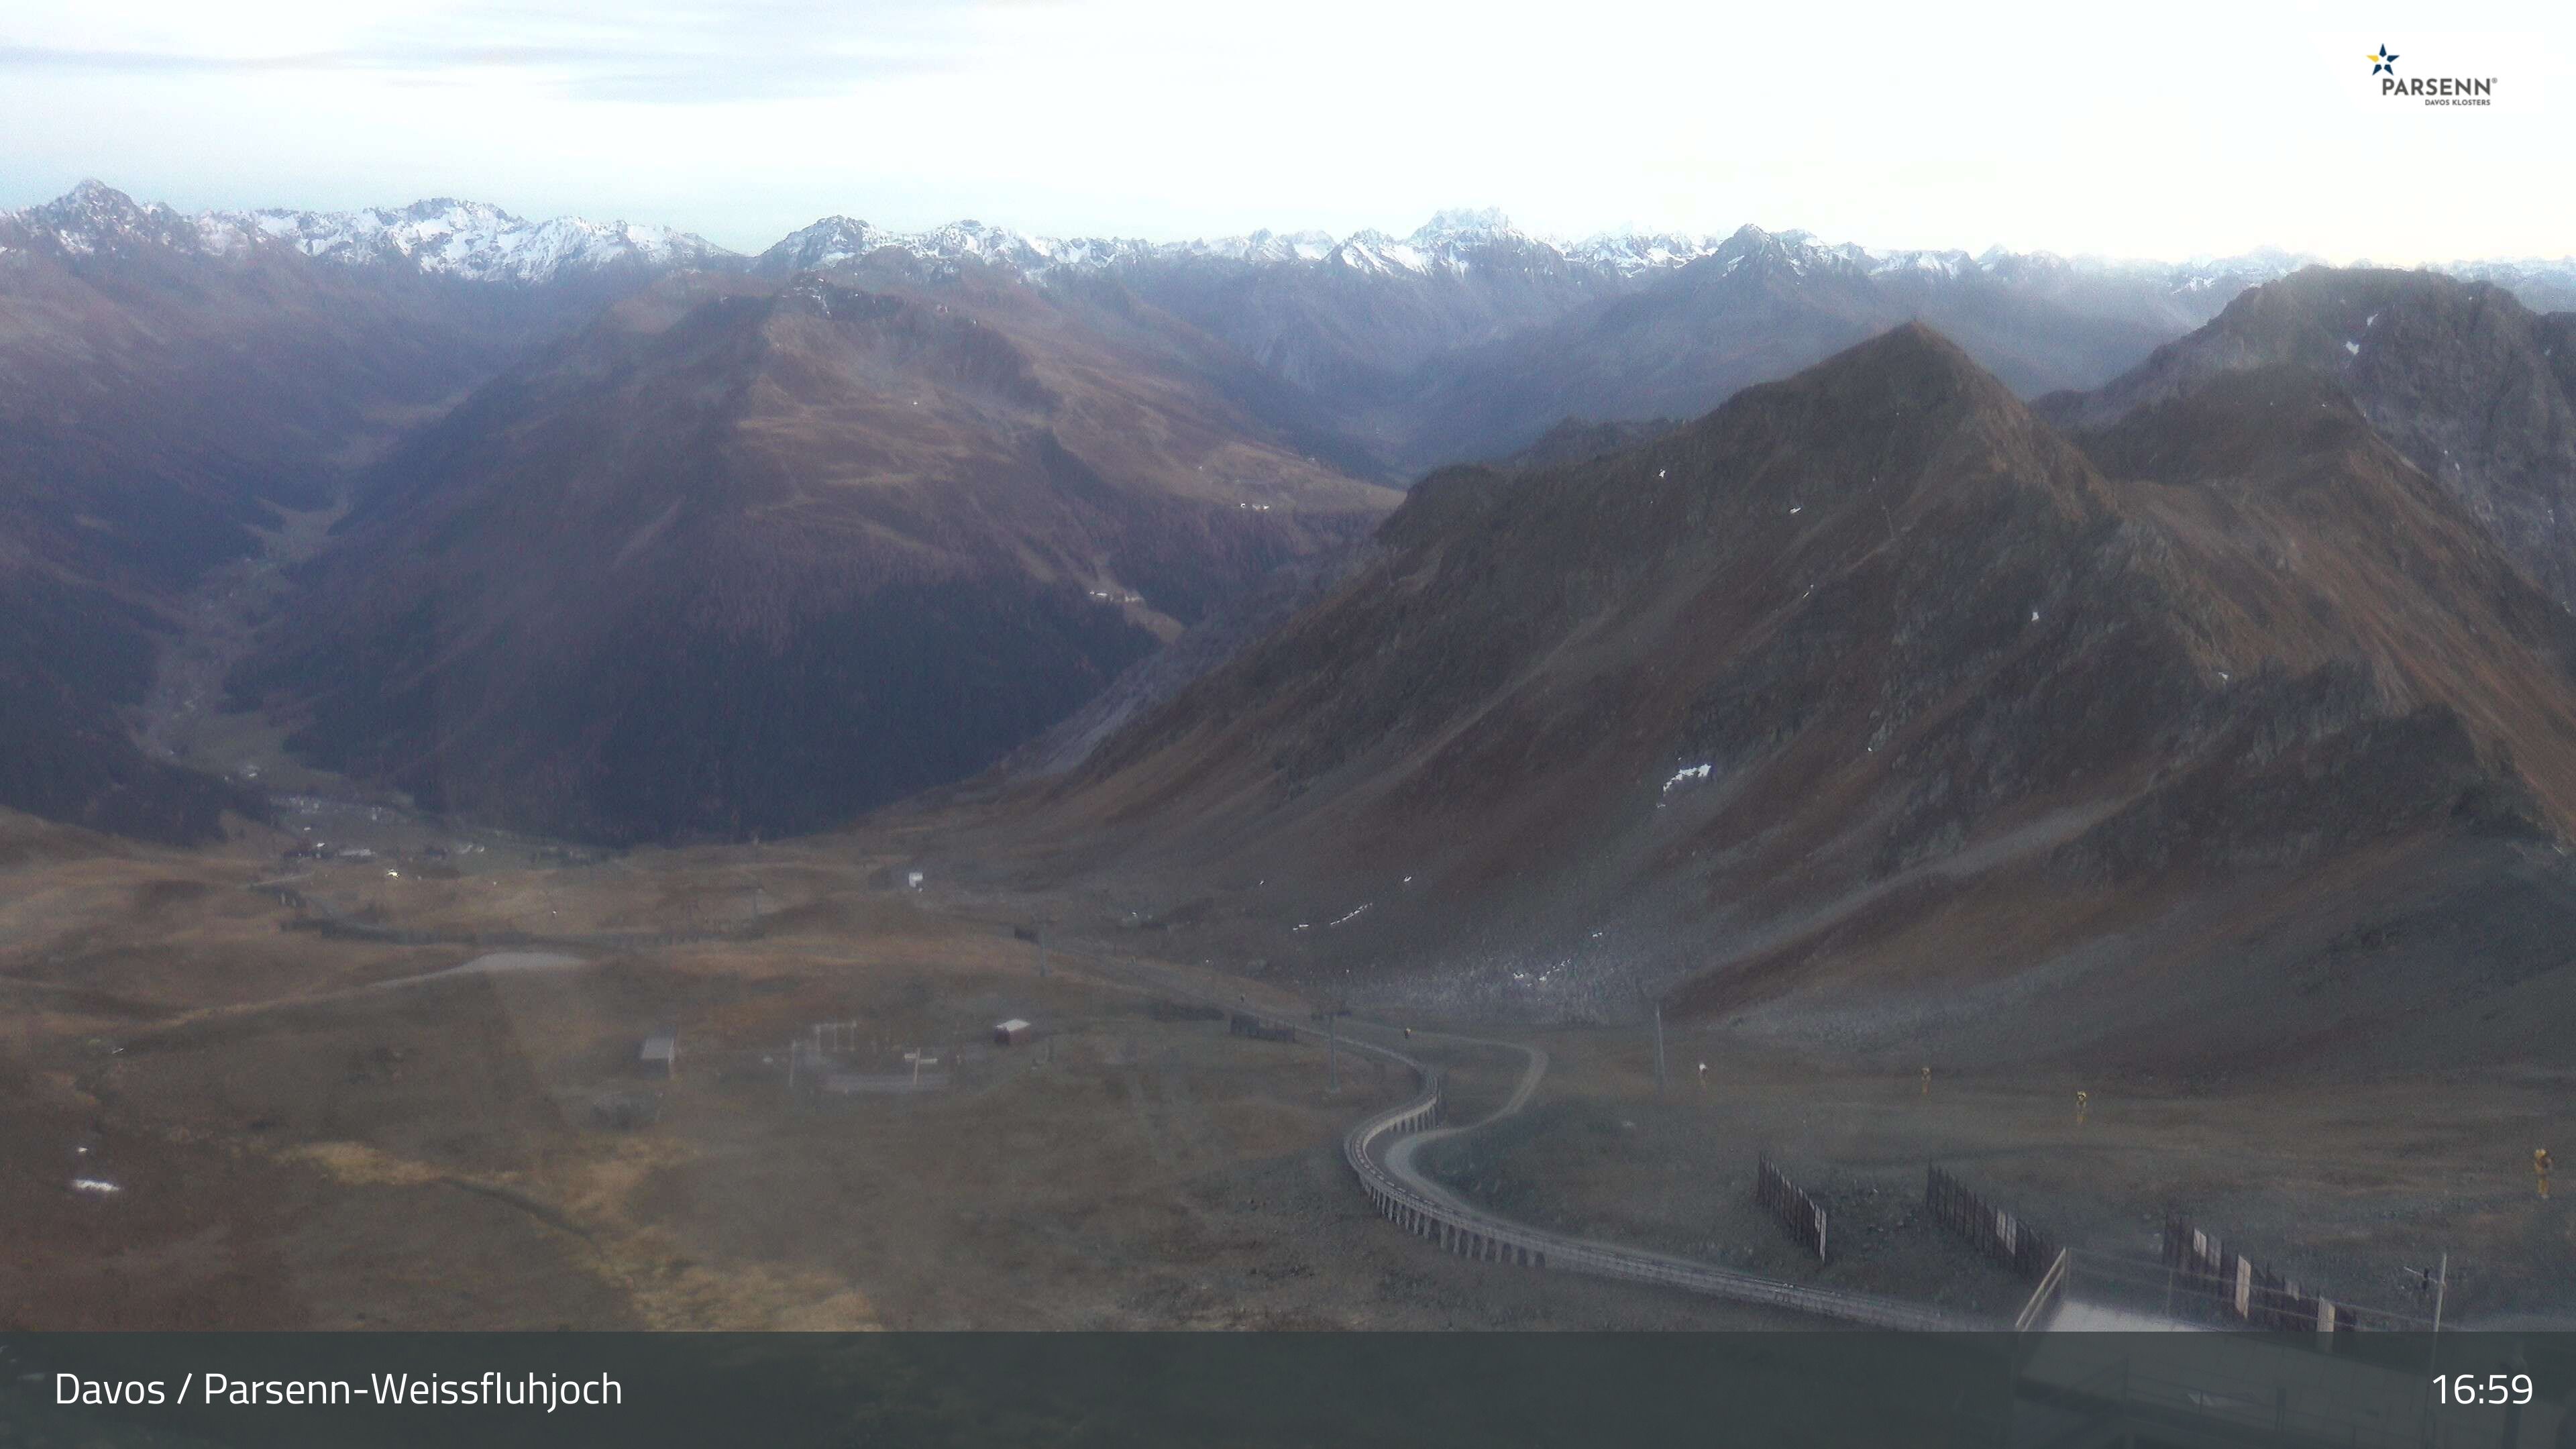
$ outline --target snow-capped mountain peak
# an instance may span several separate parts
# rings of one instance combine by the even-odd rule
[[[468,281],[531,284],[624,267],[662,268],[703,265],[733,255],[700,238],[665,227],[569,218],[530,222],[493,205],[441,197],[403,207],[327,213],[279,208],[185,214],[163,204],[138,204],[122,192],[91,179],[49,203],[0,216],[0,228],[74,259],[149,244],[215,257],[241,256],[265,248],[287,248],[318,260],[352,266],[389,266]]]
[[[1676,267],[1711,253],[1719,243],[1717,238],[1678,232],[1650,233],[1631,231],[1597,234],[1561,248],[1565,255],[1576,262],[1609,270],[1623,277]]]
[[[86,179],[58,199],[14,213],[0,213],[0,228],[16,233],[16,244],[46,247],[70,258],[116,252],[143,245],[190,245],[190,228],[187,219],[168,206],[138,204],[129,196],[95,179]]]
[[[1441,209],[1406,239],[1412,244],[1425,249],[1465,242],[1480,242],[1514,234],[1506,214],[1499,207]]]
[[[531,222],[490,204],[438,198],[399,208],[327,213],[279,209],[209,214],[260,240],[290,246],[310,257],[348,264],[409,264],[425,274],[488,282],[538,283],[572,275],[640,265],[657,268],[700,265],[733,255],[700,238],[665,227],[567,217]]]
[[[763,270],[796,271],[827,268],[866,255],[893,241],[883,230],[863,220],[837,215],[820,219],[788,235],[761,254],[756,262]]]
[[[1015,269],[1034,279],[1058,268],[1094,268],[1152,250],[1143,243],[1110,239],[1033,237],[968,218],[918,233],[895,232],[844,216],[823,218],[791,234],[752,260],[755,270],[774,275],[838,266],[892,248],[934,267],[951,268],[968,261]]]
[[[1264,228],[1245,235],[1169,243],[1152,249],[1153,254],[1179,258],[1202,258],[1241,262],[1268,263],[1317,263],[1328,257],[1339,244],[1330,233],[1312,229],[1285,234]]]

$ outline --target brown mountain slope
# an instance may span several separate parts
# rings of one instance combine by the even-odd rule
[[[11,706],[0,722],[0,802],[48,816],[166,840],[199,840],[213,833],[220,810],[249,802],[219,781],[148,758],[131,742],[126,711],[141,701],[181,594],[215,564],[250,552],[276,506],[315,507],[327,501],[353,457],[498,367],[532,324],[447,287],[318,262],[280,244],[216,250],[175,214],[90,185],[51,205],[0,216],[0,694]]]
[[[2576,825],[2576,634],[2466,515],[2314,374],[2273,371],[2145,413],[2080,453],[1944,340],[1909,325],[1614,458],[1518,473],[1458,469],[1428,481],[1379,534],[1384,555],[1259,645],[1105,745],[1084,769],[1025,809],[1068,850],[1056,869],[1235,905],[1285,960],[1324,974],[1414,966],[1411,991],[1561,1011],[1608,1010],[1641,982],[1688,1010],[1859,1041],[1994,1031],[2001,1015],[1958,1007],[2088,973],[2103,1001],[2134,990],[2122,1016],[2060,1021],[2044,1046],[2175,1059],[2279,1037],[2255,1023],[2146,1044],[2124,1036],[2184,979],[2257,972],[2276,986],[2354,918],[2309,931],[2316,900],[2391,904],[2442,880],[2436,913],[2472,880],[2543,918],[2576,922],[2576,900],[2548,844]],[[2538,850],[2513,878],[2464,865]],[[2429,979],[2397,970],[2386,1000],[2402,1000]]]
[[[605,839],[810,828],[975,770],[1075,707],[1120,667],[1281,563],[1365,532],[1394,499],[1297,454],[1206,380],[1214,345],[1117,293],[1045,292],[999,272],[933,278],[896,256],[828,279],[672,278],[489,387],[386,460],[311,583],[310,603],[235,684],[305,721],[294,743],[335,767],[395,783],[444,808]]]

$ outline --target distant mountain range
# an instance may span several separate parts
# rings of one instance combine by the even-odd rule
[[[237,261],[277,249],[354,268],[382,268],[479,283],[525,286],[550,284],[602,273],[728,264],[735,255],[700,238],[666,228],[565,218],[533,223],[486,204],[443,199],[421,201],[403,208],[330,213],[282,209],[182,213],[161,203],[142,204],[93,179],[51,203],[0,216],[0,243],[61,260],[133,255],[155,249]]]
[[[1517,452],[1562,419],[1620,420],[1697,414],[1747,384],[1781,376],[1883,328],[1917,318],[1937,326],[2024,395],[2098,385],[2154,346],[2206,322],[2243,290],[2318,263],[2279,250],[2170,263],[2006,252],[1874,251],[1746,225],[1730,235],[1604,234],[1573,242],[1520,232],[1498,211],[1451,211],[1403,238],[1368,230],[1338,240],[1319,231],[1178,242],[1033,237],[968,221],[917,234],[892,232],[846,217],[827,218],[786,238],[750,263],[767,276],[832,267],[891,248],[939,268],[969,263],[1010,268],[1039,283],[1068,275],[1103,274],[1233,346],[1314,403],[1357,446],[1360,464],[1397,480],[1447,461]],[[2576,306],[2576,257],[2554,261],[2461,262],[2436,270],[2503,286],[2539,310]]]
[[[823,218],[749,258],[670,228],[565,218],[534,223],[485,204],[442,199],[349,213],[272,209],[185,214],[87,182],[57,202],[0,217],[0,262],[11,247],[68,262],[156,250],[235,263],[286,251],[372,278],[456,284],[541,332],[671,270],[745,271],[775,279],[900,252],[941,276],[962,266],[1013,271],[1035,284],[1105,277],[1226,343],[1301,399],[1351,465],[1396,483],[1443,461],[1516,452],[1567,415],[1604,421],[1698,413],[1749,382],[1779,376],[1899,320],[1930,321],[2024,394],[2097,385],[2151,346],[2204,323],[2239,292],[2315,262],[2277,250],[2172,263],[2002,251],[1873,250],[1748,226],[1728,235],[1624,232],[1570,240],[1523,232],[1498,211],[1444,211],[1410,234],[1275,232],[1177,242],[1035,236],[970,220],[908,233],[843,216]],[[2576,308],[2576,259],[2459,261],[2435,270],[2504,287],[2537,311]]]
[[[2171,265],[2005,253],[1871,252],[1786,232],[1544,239],[1491,212],[1446,212],[1410,235],[1287,233],[1179,243],[1033,237],[969,222],[908,234],[829,217],[748,258],[663,227],[522,219],[481,204],[433,200],[397,210],[176,212],[88,182],[55,202],[0,216],[0,676],[11,698],[0,804],[165,838],[201,838],[250,796],[137,751],[130,727],[155,657],[210,569],[254,551],[284,510],[347,504],[349,514],[233,686],[291,728],[308,757],[451,807],[609,839],[802,828],[981,767],[1090,699],[1123,664],[1244,602],[1298,597],[1267,575],[1319,578],[1423,470],[1474,458],[1573,463],[1626,445],[1903,321],[1929,321],[2022,396],[2098,388],[2173,342],[2176,375],[2314,352],[2176,341],[2304,260],[2272,253]],[[2366,345],[2347,380],[2371,420],[2499,530],[2525,567],[2565,598],[2559,394],[2529,390],[2527,418],[2458,421],[2494,377],[2559,377],[2560,324],[2547,318],[2475,343],[2446,393]],[[2576,294],[2576,262],[2452,266],[2538,308]],[[2372,287],[2453,285],[2435,273],[2373,274]],[[694,740],[704,758],[647,781]]]
[[[972,262],[1010,267],[1035,280],[1048,273],[1085,270],[1137,275],[1200,263],[1382,277],[1462,277],[1508,266],[1561,273],[1588,285],[1673,271],[1708,257],[1775,246],[1795,271],[1913,279],[2102,280],[2132,293],[2165,298],[2173,316],[2208,315],[2243,288],[2319,262],[2313,257],[2273,250],[2172,262],[2028,252],[1902,249],[1882,251],[1748,226],[1727,235],[1628,231],[1571,240],[1522,231],[1497,209],[1442,211],[1406,237],[1368,229],[1339,238],[1317,230],[1160,242],[1126,238],[1054,238],[966,220],[913,233],[843,216],[825,217],[748,257],[671,227],[566,217],[533,222],[486,203],[439,198],[400,207],[333,212],[272,208],[185,213],[160,203],[141,204],[93,179],[52,202],[0,215],[0,255],[12,247],[66,259],[158,248],[233,259],[274,247],[353,268],[379,267],[489,284],[530,287],[620,271],[747,268],[772,277],[826,268],[892,247],[931,264]],[[2564,258],[2465,260],[2424,268],[2511,289],[2537,310],[2560,310],[2576,299],[2576,255]]]

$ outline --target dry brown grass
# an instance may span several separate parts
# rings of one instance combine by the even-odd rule
[[[40,1326],[275,1326],[817,1328],[1332,1321],[1347,1311],[1265,1181],[1283,1174],[1300,1198],[1334,1187],[1329,1146],[1348,1117],[1409,1083],[1353,1065],[1351,1091],[1328,1098],[1318,1051],[1227,1037],[1221,1023],[1151,1021],[1144,990],[1090,972],[1065,949],[1045,982],[1001,925],[927,896],[869,885],[885,856],[824,842],[734,855],[688,852],[431,886],[385,910],[391,925],[472,929],[478,898],[500,912],[539,898],[580,924],[654,921],[728,870],[758,870],[773,906],[757,939],[607,953],[581,966],[350,992],[346,986],[452,965],[464,948],[397,949],[277,931],[286,909],[237,887],[243,860],[109,853],[32,867],[20,878],[49,923],[41,944],[89,938],[91,954],[56,965],[101,973],[110,954],[132,999],[111,1037],[96,1010],[21,1014],[0,1063],[0,1119],[14,1143],[2,1197],[27,1228],[0,1269],[24,1322]],[[1054,1035],[1046,1047],[988,1054],[947,1094],[791,1111],[769,1055],[812,1020],[861,1018],[888,1047],[973,1043],[1003,1014],[1031,1015]],[[677,1081],[635,1077],[630,1063],[639,1034],[676,1019],[688,1042]],[[605,1131],[588,1116],[594,1098],[640,1091],[663,1097],[656,1125]],[[86,1138],[122,1193],[105,1200],[69,1193],[70,1146]],[[256,976],[189,970],[256,943],[280,950]],[[1211,1277],[1284,1285],[1286,1300],[1232,1307]],[[166,1288],[127,1282],[149,1268]]]

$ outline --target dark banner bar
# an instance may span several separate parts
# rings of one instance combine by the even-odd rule
[[[0,1344],[0,1444],[84,1449],[239,1445],[370,1446],[474,1445],[1059,1446],[2099,1445],[2144,1443],[2539,1448],[2576,1445],[2576,1334],[1976,1334],[1741,1334],[1669,1335],[1354,1334],[426,1335],[5,1335]]]

